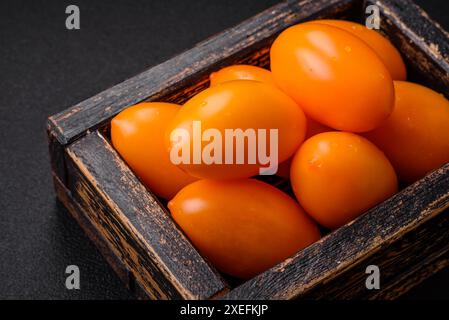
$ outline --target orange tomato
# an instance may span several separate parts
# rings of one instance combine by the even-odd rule
[[[252,80],[266,83],[271,85],[275,85],[271,72],[265,69],[256,66],[248,65],[231,65],[211,74],[210,77],[210,85],[215,86],[222,83],[235,80]]]
[[[210,76],[210,86],[215,86],[227,82],[237,80],[251,80],[256,81],[263,82],[270,85],[276,86],[273,78],[271,72],[265,69],[256,66],[248,65],[232,65],[227,67],[223,68],[216,72],[213,72]],[[278,170],[276,174],[277,175],[288,179],[289,175],[291,159],[290,158],[285,161],[279,164]]]
[[[171,163],[164,142],[164,136],[168,122],[174,118],[179,109],[178,105],[166,103],[144,102],[128,108],[123,111],[111,120],[111,137],[113,146],[136,174],[149,189],[157,195],[166,199],[170,199],[182,188],[186,185],[196,180],[196,178],[190,176]]]
[[[232,65],[215,72],[210,75],[211,86],[215,86],[229,81],[238,80],[253,80],[276,86],[273,78],[271,72],[259,67],[248,65]],[[305,139],[320,132],[329,131],[331,129],[312,120],[313,119],[307,118],[307,130]],[[279,164],[278,170],[276,174],[288,180],[290,172],[291,157],[285,161]]]
[[[420,179],[427,173],[449,162],[449,101],[442,95],[430,89],[420,85],[408,82],[394,81],[396,99],[394,112],[383,125],[373,131],[366,133],[365,136],[383,150],[394,166],[400,179],[409,182]]]
[[[291,167],[291,181],[294,193],[302,206],[310,216],[322,225],[330,229],[338,228],[361,214],[370,208],[391,196],[397,191],[397,179],[394,169],[383,153],[373,144],[366,139],[353,133],[341,132],[325,132],[314,136],[303,143],[294,158]]]
[[[311,137],[319,133],[330,131],[332,131],[332,129],[321,124],[309,118],[306,118],[307,122],[307,127],[305,139],[306,140]],[[293,156],[288,159],[280,164],[278,170],[277,175],[286,179],[290,179],[290,168],[293,157]]]
[[[374,30],[372,30],[360,24],[348,21],[340,20],[316,20],[309,23],[316,23],[329,25],[337,27],[349,32],[363,41],[373,49],[380,58],[389,71],[393,80],[406,80],[406,67],[398,50],[392,45],[390,41]]]
[[[236,180],[201,180],[189,185],[184,188],[169,202],[168,206],[174,219],[203,256],[207,258],[217,269],[232,276],[245,279],[250,278],[273,266],[316,241],[321,237],[316,225],[293,199],[274,187],[260,181],[249,179],[238,179]]]
[[[306,128],[306,120],[302,111],[291,98],[275,87],[261,82],[244,80],[237,80],[224,83],[218,86],[208,88],[190,99],[179,111],[167,130],[167,141],[171,154],[187,156],[186,160],[179,160],[179,166],[192,175],[201,178],[214,178],[225,179],[249,177],[258,174],[261,167],[267,167],[259,157],[259,153],[271,156],[277,155],[278,163],[284,161],[294,153],[304,139]],[[243,150],[237,149],[238,139],[231,133],[240,130],[238,136],[242,137],[244,132],[253,132],[259,143],[254,151],[258,153],[253,164],[249,160],[250,154],[248,144],[249,139],[241,140],[246,142]],[[213,138],[203,140],[198,142],[198,134],[195,138],[195,132],[203,133],[212,129],[220,135],[219,139]],[[265,132],[266,141],[265,152],[260,147],[259,140],[264,136],[259,131]],[[276,130],[278,137],[278,152],[270,149],[270,145],[275,145],[274,134]],[[174,133],[180,130],[188,133],[187,138],[173,137]],[[194,121],[199,121],[195,125],[201,124],[201,130],[195,130]],[[243,161],[238,162],[236,156],[243,156]],[[211,151],[211,144],[219,147]],[[210,155],[212,159],[205,161]],[[226,161],[227,155],[231,161]],[[230,129],[231,135],[228,140]]]
[[[377,127],[391,114],[394,103],[394,93],[392,79],[387,69],[375,52],[364,42],[348,32],[336,27],[315,23],[304,23],[289,28],[282,32],[274,42],[270,52],[272,74],[276,82],[283,91],[293,98],[309,117],[332,128],[345,131],[360,132],[368,131]]]

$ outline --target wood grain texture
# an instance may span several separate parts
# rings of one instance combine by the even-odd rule
[[[378,263],[388,263],[388,255],[396,252],[382,249],[392,246],[410,232],[414,232],[420,225],[440,214],[445,209],[449,207],[449,163],[422,179],[408,187],[353,221],[331,233],[316,243],[277,266],[247,282],[226,295],[223,299],[292,299],[304,296],[312,290],[339,277],[350,269],[352,274],[346,281],[351,281],[352,277],[360,275],[364,260],[381,252]],[[437,240],[442,251],[448,249],[448,226],[447,215],[443,215],[441,229],[425,229],[431,233],[438,233]],[[418,252],[414,252],[412,247],[413,254],[420,254],[421,248],[433,245],[425,240],[421,243],[408,242],[403,250],[407,251],[409,246],[416,246]],[[340,284],[348,287],[347,296],[357,297],[360,290],[353,291],[350,282]],[[394,263],[401,263],[406,266],[409,262],[404,259],[408,254],[398,256]],[[321,296],[331,297],[326,290],[321,291]],[[342,287],[334,287],[339,291],[344,291]]]
[[[442,254],[435,254],[420,262],[412,266],[405,272],[401,274],[397,274],[395,281],[390,282],[380,290],[372,293],[369,298],[372,300],[376,299],[389,300],[393,300],[398,298],[433,275],[446,268],[449,266],[449,250]],[[398,264],[401,264],[401,261],[397,261]]]
[[[94,244],[117,275],[130,291],[136,285],[132,284],[133,279],[130,276],[129,270],[128,270],[119,257],[113,254],[113,250],[110,245],[99,230],[95,226],[87,217],[88,217],[83,211],[78,203],[72,198],[71,193],[65,186],[55,173],[53,173],[53,181],[56,193],[58,198],[63,204],[85,233]]]
[[[435,22],[431,20],[425,11],[409,0],[367,0],[366,5],[374,4],[379,7],[381,14],[381,32],[388,37],[401,53],[408,66],[408,73],[416,80],[437,91],[442,93],[449,99],[449,34]]]
[[[88,130],[96,128],[125,108],[144,100],[180,101],[169,97],[172,95],[186,97],[185,93],[195,88],[202,89],[201,83],[205,83],[209,73],[227,64],[240,63],[246,63],[266,65],[268,60],[267,49],[277,34],[288,26],[295,24],[306,19],[313,19],[323,17],[341,17],[357,7],[359,2],[352,0],[289,0],[281,3],[249,19],[235,27],[227,30],[197,45],[191,49],[175,57],[140,74],[49,118],[47,125],[62,145],[73,141]],[[261,59],[265,61],[256,62]]]
[[[79,203],[88,218],[110,245],[112,250],[123,262],[150,297],[156,299],[205,299],[225,291],[227,286],[216,271],[208,265],[179,230],[167,212],[151,193],[147,191],[108,143],[98,132],[93,132],[67,147],[67,164],[70,175],[68,187],[75,201]]]
[[[65,163],[65,150],[64,145],[61,144],[51,130],[47,130],[47,137],[48,147],[50,158],[52,172],[57,176],[60,181],[64,184],[67,182],[67,171]]]
[[[393,299],[408,291],[408,290],[422,281],[421,275],[430,275],[420,270],[431,270],[440,258],[449,252],[449,210],[446,209],[443,213],[439,214],[420,225],[418,221],[416,228],[403,232],[397,240],[380,247],[359,261],[355,261],[349,269],[331,280],[322,283],[308,292],[301,295],[301,299],[349,299],[353,298],[362,299]],[[380,268],[381,276],[381,285],[380,290],[367,290],[365,284],[367,276],[366,267],[370,265],[375,265]]]
[[[449,163],[350,223],[270,270],[229,291],[229,286],[221,277],[196,251],[170,218],[166,210],[138,180],[96,128],[107,133],[108,120],[126,107],[143,100],[158,100],[182,103],[208,85],[208,74],[225,65],[242,62],[266,67],[269,62],[269,46],[277,34],[285,28],[301,21],[318,18],[348,17],[363,20],[362,1],[354,0],[289,1],[282,3],[200,44],[186,52],[50,118],[48,122],[49,144],[58,195],[97,245],[103,250],[108,261],[133,291],[155,299],[207,298],[242,299],[324,299],[375,298],[394,299],[433,273],[448,265],[449,237]],[[381,10],[381,30],[400,50],[405,59],[411,79],[441,92],[449,98],[448,35],[421,10],[409,0],[367,0],[365,4],[376,4]],[[368,291],[365,287],[365,269],[368,264],[375,264],[381,267],[381,291]],[[282,186],[284,182],[273,179],[270,183]]]

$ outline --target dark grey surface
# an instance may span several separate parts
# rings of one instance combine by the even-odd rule
[[[173,0],[147,1],[99,1],[77,0],[73,1],[49,0],[32,1],[2,0],[0,4],[0,256],[0,298],[51,299],[127,299],[132,298],[118,279],[64,208],[55,201],[51,178],[44,126],[47,116],[56,113],[188,48],[200,41],[278,2],[278,0],[177,1]],[[449,298],[449,270],[436,275],[408,294],[407,298]],[[449,29],[449,2],[442,0],[418,1],[444,28]],[[70,4],[79,5],[81,12],[81,31],[68,31],[65,27],[65,7]],[[64,286],[66,265],[77,264],[81,272],[81,290],[68,291]]]

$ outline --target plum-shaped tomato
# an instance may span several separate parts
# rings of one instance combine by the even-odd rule
[[[366,139],[353,133],[341,132],[325,132],[314,136],[303,143],[294,158],[291,167],[291,182],[295,195],[306,212],[320,224],[330,229],[338,228],[361,214],[370,208],[391,196],[397,191],[397,179],[394,169],[384,154],[373,144]]]
[[[409,82],[395,81],[395,108],[392,114],[382,126],[364,135],[383,150],[394,166],[400,180],[411,182],[422,178],[427,173],[449,162],[449,101],[442,95],[428,88]]]
[[[311,119],[306,117],[307,125],[305,140],[319,133],[330,131],[334,131],[332,129],[321,124]],[[280,164],[278,170],[277,175],[286,179],[290,179],[290,170],[291,162],[293,158],[293,156],[288,159]]]
[[[286,194],[272,186],[257,180],[247,179],[235,180],[200,180],[185,187],[169,202],[168,206],[174,219],[203,256],[207,258],[216,268],[226,274],[245,279],[250,278],[273,266],[316,241],[320,238],[320,233],[315,223],[308,217],[297,203]]]
[[[307,115],[316,121],[335,129],[354,132],[364,132],[374,129],[391,114],[394,104],[394,92],[392,79],[386,67],[376,53],[364,42],[350,33],[337,27],[315,23],[303,23],[291,27],[282,32],[274,42],[270,51],[271,69],[274,79],[281,89],[294,99]]]
[[[235,80],[252,80],[262,82],[273,85],[275,85],[271,72],[265,69],[256,66],[248,65],[230,65],[232,66],[225,67],[216,72],[213,72],[210,76],[210,85],[215,86],[222,83]]]
[[[248,65],[231,65],[211,74],[210,76],[211,86],[215,86],[229,81],[238,80],[252,80],[262,82],[271,85],[276,86],[271,72],[265,69],[259,67]],[[307,126],[305,139],[306,139],[318,133],[333,130],[309,118],[306,118]],[[290,171],[291,158],[288,159],[279,164],[276,174],[288,180]]]
[[[306,128],[306,122],[304,114],[294,101],[276,87],[261,82],[244,80],[235,80],[205,89],[185,103],[169,126],[166,137],[171,157],[175,163],[191,175],[202,178],[216,178],[225,179],[250,177],[262,172],[261,168],[270,168],[266,174],[277,168],[278,163],[287,159],[295,152],[304,139]]]
[[[179,110],[179,106],[175,104],[150,102],[144,102],[128,108],[123,111],[111,120],[111,137],[113,146],[136,174],[147,187],[158,196],[167,199],[171,199],[181,188],[197,179],[187,174],[170,162],[169,155],[165,146],[164,140],[166,128],[169,121],[171,121]]]
[[[389,71],[393,80],[406,80],[406,67],[398,50],[392,45],[390,41],[374,30],[372,30],[360,24],[348,21],[340,20],[316,20],[309,23],[318,23],[325,24],[337,27],[349,32],[365,42],[375,51]]]
[[[235,80],[252,80],[262,82],[271,85],[276,86],[272,75],[270,71],[259,67],[248,65],[231,65],[211,74],[210,76],[211,86],[213,86]],[[306,118],[307,126],[305,139],[306,139],[318,133],[333,130],[309,118]],[[276,175],[280,176],[288,180],[290,173],[291,157],[281,163],[279,165]]]

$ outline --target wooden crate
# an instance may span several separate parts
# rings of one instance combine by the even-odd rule
[[[269,48],[276,35],[288,26],[307,20],[319,18],[338,18],[363,21],[367,4],[377,4],[381,13],[381,32],[387,36],[401,52],[406,62],[410,79],[441,92],[449,98],[449,48],[448,35],[417,6],[408,0],[384,0],[363,2],[356,0],[315,0],[295,1],[289,0],[277,5],[171,59],[49,118],[48,133],[53,175],[57,195],[96,245],[119,276],[137,297],[157,299],[276,299],[395,298],[449,264],[449,164],[445,165],[359,217],[273,268],[246,282],[240,283],[224,278],[195,249],[172,220],[165,206],[148,190],[140,182],[109,143],[108,132],[110,119],[125,108],[141,101],[167,101],[181,103],[207,86],[209,73],[227,65],[241,63],[267,66],[269,61]],[[367,290],[365,286],[365,267],[371,264],[379,265],[381,272],[381,290]]]

